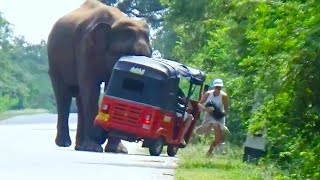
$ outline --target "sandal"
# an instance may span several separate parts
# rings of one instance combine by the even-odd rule
[[[187,143],[186,142],[183,138],[180,143],[180,145],[185,147]]]

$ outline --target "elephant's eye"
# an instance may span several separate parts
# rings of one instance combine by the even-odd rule
[[[117,33],[118,38],[117,36],[116,38],[122,41],[131,40],[133,40],[135,38],[135,34],[134,31],[133,31],[129,29],[124,29],[118,32],[120,33]]]

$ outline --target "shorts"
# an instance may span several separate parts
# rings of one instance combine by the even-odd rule
[[[217,120],[210,115],[209,113],[205,113],[204,116],[204,120],[202,124],[202,125],[207,124],[212,124],[210,123],[215,124],[219,124],[221,127],[222,129],[225,125],[225,117],[224,117],[219,120]]]
[[[209,133],[212,129],[211,123],[212,124],[219,124],[223,134],[225,135],[223,136],[228,135],[230,134],[230,133],[229,129],[225,126],[224,119],[223,122],[221,121],[212,120],[208,119],[210,120],[206,119],[208,120],[203,121],[201,125],[196,128],[196,133],[199,134],[204,134]]]

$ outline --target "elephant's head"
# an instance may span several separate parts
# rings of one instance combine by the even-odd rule
[[[94,48],[96,52],[105,53],[109,56],[120,57],[124,55],[136,55],[151,56],[152,50],[150,43],[149,30],[148,25],[144,21],[126,18],[124,18],[115,22],[111,25],[104,23],[100,23],[95,26],[91,31]]]
[[[113,43],[110,48],[111,51],[114,52],[127,55],[138,55],[151,56],[152,51],[149,39],[149,33],[150,35],[148,24],[143,21],[139,20],[127,19],[122,19],[124,20],[120,20],[112,25],[112,32],[113,36],[112,39],[112,43]]]

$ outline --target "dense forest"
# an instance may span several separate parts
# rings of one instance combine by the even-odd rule
[[[227,125],[232,133],[230,142],[241,145],[247,132],[258,132],[265,126],[268,130],[267,136],[268,142],[268,159],[277,163],[283,172],[278,179],[320,179],[320,167],[317,162],[320,157],[320,75],[318,69],[320,62],[320,2],[313,0],[214,0],[141,0],[137,1],[127,0],[101,0],[108,5],[116,6],[131,17],[137,17],[146,19],[152,28],[152,41],[154,50],[164,58],[180,61],[194,67],[201,69],[207,73],[207,83],[214,78],[219,77],[225,80],[225,91],[229,94],[230,112],[227,119]],[[0,15],[0,111],[11,109],[34,108],[46,108],[54,111],[54,100],[47,71],[46,41],[36,45],[27,43],[22,37],[13,37],[10,24]]]
[[[5,20],[0,13],[0,88],[0,112],[10,109],[40,108],[44,108],[53,111],[55,109],[53,92],[51,86],[48,75],[48,65],[46,49],[46,42],[44,41],[38,44],[30,44],[22,37],[15,37],[13,34],[13,27],[9,22]]]

